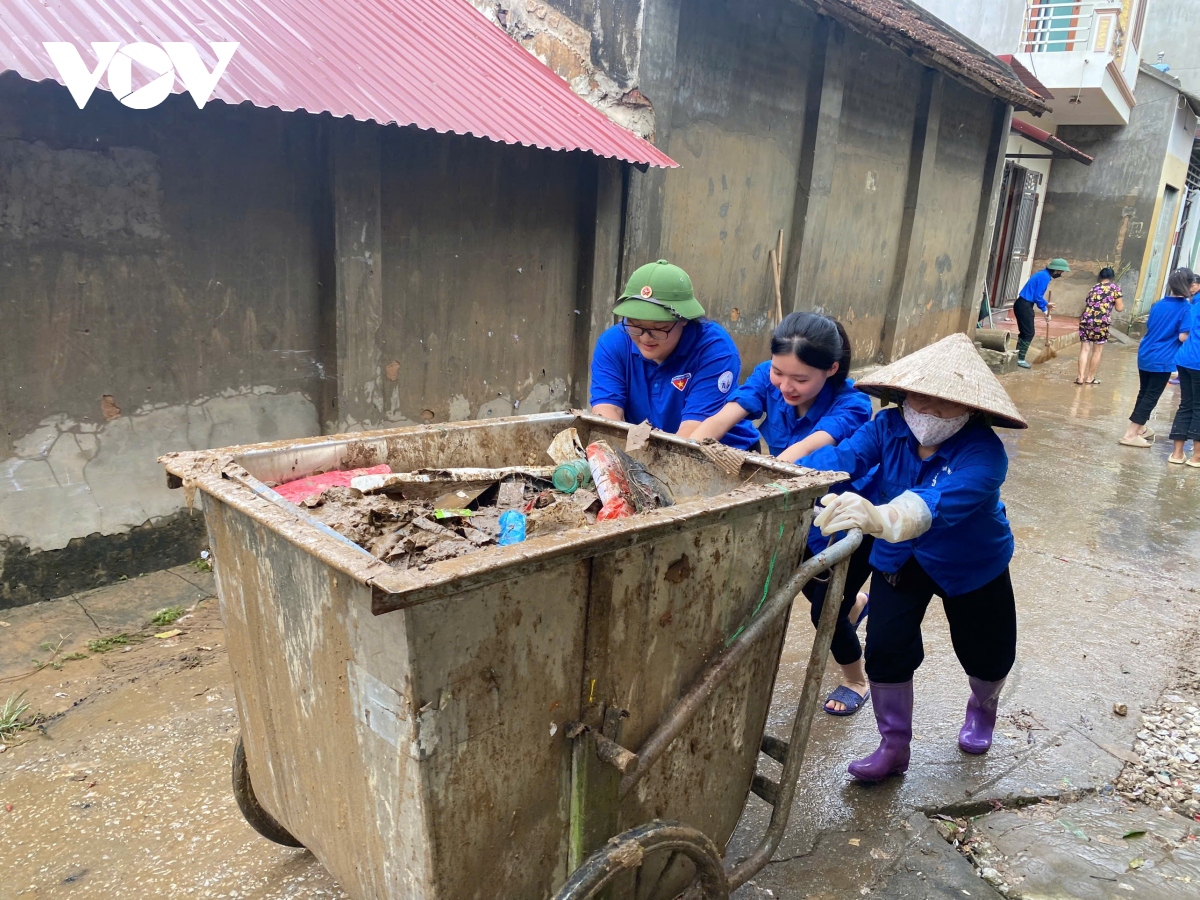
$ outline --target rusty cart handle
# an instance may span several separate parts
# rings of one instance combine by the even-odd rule
[[[812,578],[830,569],[834,569],[826,597],[840,596],[844,586],[849,559],[862,543],[862,532],[853,528],[845,537],[803,563],[789,581],[771,597],[758,614],[704,672],[700,679],[676,704],[638,751],[636,767],[621,779],[619,797],[624,798],[694,718],[714,691],[748,654],[755,644],[766,636]],[[825,602],[819,623],[791,742],[801,752],[790,754],[801,760],[804,742],[807,738],[813,711],[808,695],[816,696],[829,651],[840,603]],[[791,772],[785,762],[784,783],[790,778],[790,786],[778,799],[786,801],[782,818],[785,825],[799,769],[799,761]],[[767,856],[768,860],[782,834],[782,825]],[[771,830],[782,808],[777,805],[772,818]],[[816,687],[808,686],[816,672]],[[748,875],[748,880],[765,862]]]
[[[781,840],[789,817],[813,719],[820,701],[820,692],[847,577],[850,557],[862,544],[861,530],[853,529],[842,539],[808,561],[805,566],[825,556],[832,570],[810,655],[789,741],[785,742],[764,734],[762,751],[783,765],[779,783],[773,783],[760,775],[755,775],[752,790],[773,806],[771,819],[763,839],[752,853],[737,865],[726,864],[731,893],[745,883],[769,863]],[[803,565],[793,580],[800,577],[804,571]]]

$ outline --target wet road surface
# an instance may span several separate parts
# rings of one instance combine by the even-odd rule
[[[1099,386],[1075,387],[1073,353],[1003,381],[1032,426],[1027,432],[1001,432],[1012,459],[1004,496],[1018,542],[1012,576],[1019,600],[1018,662],[1003,695],[995,747],[985,758],[966,757],[955,747],[968,685],[951,651],[944,617],[935,601],[925,624],[926,661],[917,675],[913,765],[907,777],[869,788],[850,783],[844,765],[874,748],[877,738],[869,706],[850,719],[818,715],[789,828],[773,864],[737,895],[740,900],[773,897],[983,897],[989,889],[930,828],[922,811],[975,809],[992,799],[1059,796],[1106,786],[1116,776],[1138,728],[1136,710],[1154,703],[1197,620],[1200,470],[1166,465],[1166,436],[1178,394],[1171,387],[1151,424],[1161,437],[1150,451],[1117,446],[1138,386],[1134,350],[1112,346],[1105,355]],[[146,897],[231,898],[345,897],[312,855],[261,840],[243,821],[228,788],[228,759],[237,722],[215,602],[196,605],[183,636],[27,674],[31,659],[66,635],[59,659],[98,635],[137,625],[163,605],[195,605],[210,582],[185,570],[173,570],[65,600],[0,613],[0,698],[25,687],[38,710],[61,715],[40,734],[24,732],[0,757],[0,897],[88,897],[138,893]],[[787,734],[813,634],[807,615],[795,615],[780,671],[769,731]],[[768,807],[752,795],[729,855],[746,854],[765,826]],[[1128,718],[1113,715],[1113,702],[1128,704]]]

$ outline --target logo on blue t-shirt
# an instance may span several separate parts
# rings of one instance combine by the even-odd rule
[[[692,376],[691,372],[677,376],[671,379],[671,384],[678,390],[682,392],[687,386]]]
[[[732,387],[734,378],[733,372],[727,370],[719,377],[717,385],[721,393],[728,393]]]

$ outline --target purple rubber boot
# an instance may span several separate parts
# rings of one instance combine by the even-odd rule
[[[1005,679],[992,682],[970,677],[971,696],[967,704],[965,722],[959,734],[958,741],[959,747],[968,754],[985,754],[990,748],[997,716],[998,701]]]
[[[871,700],[880,734],[882,739],[878,749],[868,757],[849,763],[848,771],[856,779],[867,782],[875,782],[907,772],[910,759],[910,746],[912,734],[913,694],[913,681],[901,683],[884,683],[870,682]]]

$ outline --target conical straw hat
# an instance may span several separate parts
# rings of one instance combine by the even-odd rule
[[[1027,424],[997,379],[980,356],[970,338],[964,333],[955,333],[880,369],[865,378],[856,381],[856,387],[886,401],[894,399],[895,394],[915,393],[959,403],[988,414],[994,425],[1013,428],[1028,428]]]

